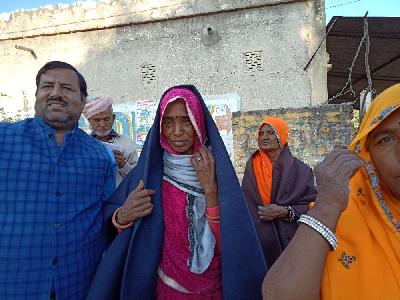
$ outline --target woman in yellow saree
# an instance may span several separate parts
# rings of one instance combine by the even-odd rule
[[[400,299],[400,111],[400,83],[382,92],[373,102],[362,122],[358,133],[346,151],[338,149],[331,152],[315,170],[319,192],[315,206],[303,219],[293,240],[268,273],[263,284],[264,299],[386,299]],[[328,250],[337,247],[335,251]]]

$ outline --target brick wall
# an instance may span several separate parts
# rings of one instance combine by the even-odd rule
[[[295,109],[291,108],[277,109],[247,112],[238,112],[233,114],[234,161],[235,168],[240,179],[242,177],[246,162],[250,156],[257,148],[257,133],[260,121],[266,116],[275,116],[283,119],[289,124],[289,145],[294,155],[308,164],[314,166],[334,147],[338,145],[348,145],[356,132],[352,124],[353,112],[352,106],[348,104],[340,105],[325,105]]]

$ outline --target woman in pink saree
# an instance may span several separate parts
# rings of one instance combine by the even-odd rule
[[[121,231],[108,249],[100,265],[87,299],[202,299],[261,299],[261,281],[266,272],[264,257],[235,172],[216,125],[196,88],[187,85],[170,88],[162,96],[154,123],[145,143],[136,168],[126,177],[108,203],[115,225]]]

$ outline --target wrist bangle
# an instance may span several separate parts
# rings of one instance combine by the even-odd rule
[[[290,222],[295,220],[296,215],[294,209],[290,206],[286,206],[286,208],[288,211],[288,217],[286,218],[283,219]]]
[[[210,223],[219,224],[220,222],[220,216],[211,217],[207,212],[205,212],[205,216],[208,222],[209,221]]]
[[[220,224],[220,220],[212,220],[207,218],[207,221],[214,224]]]
[[[207,219],[212,220],[219,220],[220,218],[220,216],[219,215],[214,217],[212,217],[206,212],[205,211],[205,215]]]
[[[121,207],[119,208],[117,208],[114,213],[112,217],[112,222],[114,226],[118,229],[124,229],[128,228],[133,225],[133,222],[127,223],[129,224],[122,225],[118,223],[118,221],[117,214]]]
[[[304,214],[299,217],[298,223],[302,223],[305,224],[313,229],[319,233],[329,244],[331,251],[333,251],[337,249],[338,243],[337,239],[335,235],[330,229],[315,218],[309,215]]]

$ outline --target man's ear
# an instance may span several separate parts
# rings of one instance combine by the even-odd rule
[[[114,112],[112,115],[112,120],[114,123],[115,119],[116,116]]]

